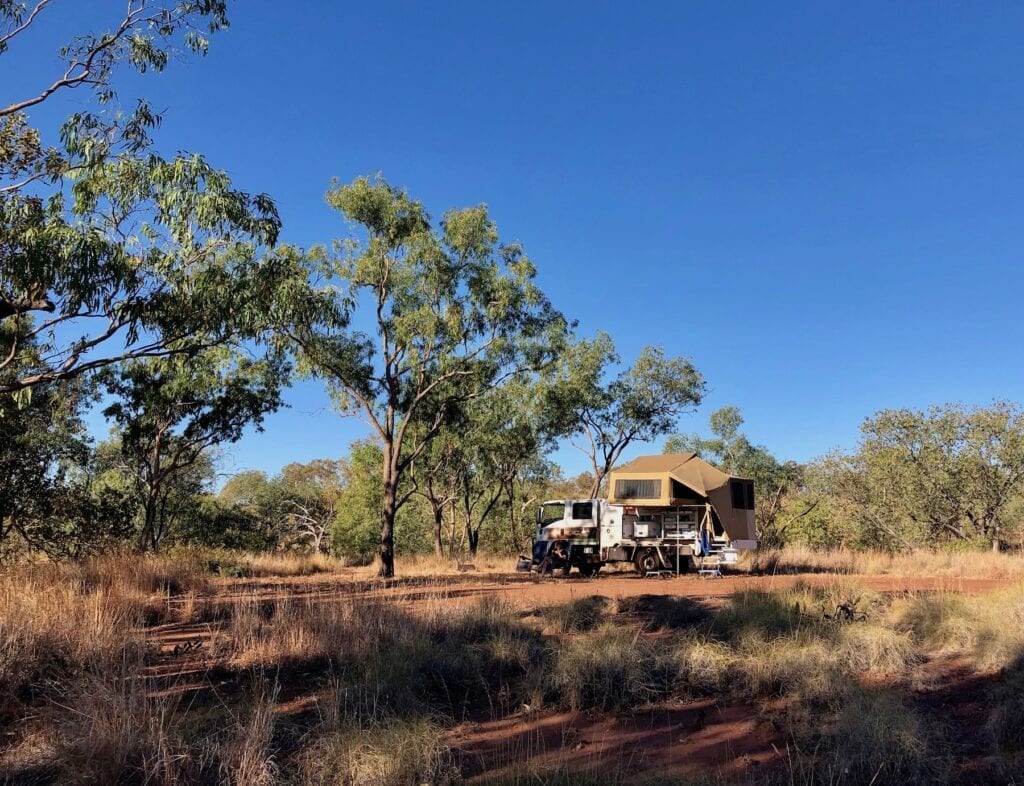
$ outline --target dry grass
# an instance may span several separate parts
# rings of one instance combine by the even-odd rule
[[[146,685],[135,678],[136,674],[115,671],[89,675],[75,683],[54,709],[68,708],[68,712],[54,712],[52,726],[55,733],[55,747],[61,783],[85,784],[139,782],[157,784],[173,784],[182,782],[200,762],[190,757],[176,730],[171,707],[149,695]]]
[[[278,769],[271,748],[276,719],[275,708],[279,688],[278,684],[260,680],[256,685],[248,704],[242,707],[223,742],[219,747],[220,773],[228,783],[244,786],[271,786],[277,782]]]
[[[438,786],[460,783],[461,778],[452,753],[442,740],[444,729],[427,719],[402,720],[393,718],[367,728],[348,726],[325,732],[301,757],[299,782],[305,786],[418,786],[423,783]]]
[[[1007,589],[974,596],[947,593],[917,594],[897,601],[892,611],[894,622],[899,628],[909,631],[925,648],[940,652],[958,652],[972,656],[982,669],[1000,669],[1015,661],[1024,649],[1024,585]]]
[[[764,549],[745,556],[744,567],[754,573],[780,573],[823,572],[852,575],[880,575],[961,578],[1024,579],[1024,553],[997,553],[979,550],[931,550],[921,549],[896,553],[880,551],[818,550],[800,546],[788,546],[781,549]]]
[[[641,636],[640,631],[616,626],[604,626],[588,636],[565,640],[555,649],[553,662],[549,668],[546,679],[550,700],[574,710],[592,708],[604,711],[617,710],[651,702],[668,694],[671,684],[671,665],[666,650]]]
[[[456,557],[438,557],[432,553],[428,554],[399,555],[396,559],[396,573],[402,577],[433,577],[471,575],[475,573],[510,573],[514,571],[517,557],[514,555],[480,552],[474,557],[468,554],[463,554]],[[355,573],[363,578],[372,578],[378,576],[380,563],[375,559],[371,564],[354,568]]]
[[[595,629],[604,621],[608,619],[611,602],[608,598],[600,595],[590,595],[567,602],[546,607],[543,611],[543,618],[550,630],[559,633],[583,632]]]
[[[208,570],[225,578],[296,577],[331,573],[350,572],[352,567],[345,560],[322,554],[314,554],[287,552],[283,553],[251,553],[222,550],[217,550],[204,553]]]
[[[59,690],[64,681],[88,666],[99,671],[120,671],[125,661],[136,662],[141,658],[141,649],[131,632],[142,621],[146,598],[133,587],[101,586],[86,590],[74,574],[57,569],[47,570],[35,569],[0,576],[0,690],[9,697],[45,690]]]
[[[256,595],[236,600],[229,608],[229,621],[222,638],[229,662],[234,666],[245,669],[281,666],[287,667],[350,654],[356,649],[372,646],[377,626],[369,603],[355,604],[348,599],[308,597],[295,599],[288,598],[267,602]]]
[[[988,723],[978,725],[994,756],[1014,762],[1023,749],[1024,587],[976,596],[922,593],[891,600],[844,578],[824,588],[800,585],[782,591],[742,593],[715,607],[683,599],[625,599],[613,604],[595,595],[546,609],[533,619],[496,600],[454,606],[439,587],[435,597],[381,600],[359,594],[268,598],[257,593],[221,598],[218,615],[209,619],[218,643],[201,654],[233,677],[235,692],[217,693],[215,705],[200,712],[193,704],[162,698],[143,675],[147,657],[141,630],[156,620],[205,618],[204,604],[225,582],[211,582],[211,568],[223,555],[186,551],[176,555],[144,558],[114,555],[78,566],[33,565],[0,576],[0,684],[14,731],[0,753],[11,762],[13,745],[23,745],[22,760],[37,759],[41,782],[80,783],[386,784],[455,783],[460,778],[457,758],[445,742],[445,727],[470,718],[505,718],[525,705],[611,712],[661,700],[709,696],[759,707],[784,706],[785,734],[795,747],[786,774],[789,783],[941,783],[950,769],[950,747],[932,724],[900,699],[925,654],[951,652],[972,657],[981,671],[1003,670],[992,691]],[[239,558],[247,575],[352,570],[334,562],[293,557]],[[511,771],[494,782],[573,784],[619,782],[615,772]],[[284,720],[278,684],[316,697],[315,720]],[[844,624],[824,617],[853,599],[868,618]]]
[[[708,625],[693,627],[674,640],[677,690],[696,696],[733,695],[750,701],[781,696],[816,705],[838,706],[863,673],[889,677],[903,675],[921,660],[909,634],[892,629],[880,618],[846,624],[823,617],[820,610],[830,610],[847,598],[860,598],[863,606],[880,612],[877,599],[864,600],[866,593],[848,584],[819,589],[800,586],[781,592],[747,592],[734,597]]]

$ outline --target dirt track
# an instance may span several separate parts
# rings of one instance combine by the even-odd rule
[[[678,596],[697,598],[719,598],[750,590],[776,590],[802,583],[816,585],[847,583],[886,593],[943,591],[976,594],[1011,586],[1013,580],[930,577],[867,576],[822,574],[779,575],[773,576],[728,576],[721,578],[700,578],[693,576],[640,578],[634,575],[625,574],[586,579],[545,579],[533,582],[501,583],[482,582],[478,585],[459,586],[459,590],[468,594],[498,594],[516,605],[525,607],[566,601],[577,597],[595,594],[613,598],[643,595]]]
[[[704,578],[691,575],[641,578],[633,573],[612,574],[589,579],[574,577],[539,577],[510,573],[506,574],[469,574],[442,576],[434,578],[410,577],[391,580],[364,580],[346,576],[314,576],[292,579],[231,580],[226,582],[217,599],[221,602],[243,596],[265,599],[307,597],[327,600],[339,597],[371,597],[411,603],[438,601],[458,604],[471,602],[484,597],[499,597],[519,608],[534,608],[590,595],[618,598],[645,595],[689,597],[699,599],[723,598],[742,591],[782,589],[800,583],[820,586],[838,583],[859,586],[886,593],[932,592],[937,591],[978,594],[1016,585],[1017,580],[1003,578],[909,577],[886,575],[853,575],[826,573],[810,573],[764,576],[728,575],[722,578]]]

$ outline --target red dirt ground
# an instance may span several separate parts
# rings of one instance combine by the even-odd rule
[[[519,608],[525,609],[564,602],[586,595],[601,595],[612,599],[639,595],[678,596],[700,599],[720,599],[742,591],[757,590],[768,591],[788,588],[798,583],[820,586],[837,583],[848,583],[885,593],[946,592],[978,594],[1016,585],[1016,579],[807,573],[763,576],[727,575],[722,578],[704,578],[691,575],[641,578],[634,574],[614,574],[587,579],[546,577],[541,579],[528,574],[458,574],[434,578],[416,577],[370,581],[341,576],[316,575],[304,577],[225,580],[222,589],[215,597],[217,604],[239,599],[262,600],[309,598],[324,600],[355,596],[393,599],[408,603],[435,600],[458,603],[472,602],[483,597],[499,597]]]
[[[752,705],[706,701],[666,704],[620,713],[531,712],[527,707],[507,717],[456,726],[446,736],[470,781],[498,775],[511,761],[534,772],[582,771],[621,777],[633,774],[697,774],[716,767],[726,774],[752,773],[780,763],[785,757],[785,736]],[[813,585],[848,583],[887,593],[943,591],[978,594],[1014,585],[1015,580],[960,578],[843,575],[817,573],[800,575],[644,578],[623,573],[594,578],[537,578],[514,574],[481,574],[368,582],[344,576],[313,576],[287,579],[225,580],[216,596],[199,601],[217,605],[237,599],[264,600],[305,598],[327,603],[350,597],[388,598],[412,607],[440,602],[462,604],[486,597],[499,597],[525,611],[596,594],[614,599],[635,596],[684,596],[717,605],[725,597],[744,590],[780,590],[800,582]],[[170,623],[147,629],[146,635],[156,652],[149,670],[167,693],[190,693],[228,685],[213,678],[217,666],[213,639],[220,624]],[[925,684],[910,701],[947,716],[960,714],[964,726],[976,725],[978,680],[990,680],[960,663],[943,661],[925,665]],[[311,698],[295,686],[282,686],[282,695],[294,708],[308,708]],[[179,651],[185,642],[199,642],[201,646],[189,652]]]

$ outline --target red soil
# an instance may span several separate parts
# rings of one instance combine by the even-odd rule
[[[534,772],[587,772],[622,779],[634,774],[701,774],[713,768],[728,774],[752,773],[781,764],[785,757],[786,736],[756,706],[705,700],[615,713],[532,712],[527,707],[503,719],[461,724],[446,735],[470,781],[500,774],[513,763]],[[784,589],[800,582],[813,585],[847,582],[885,593],[944,591],[977,594],[1013,585],[1009,579],[843,575],[817,573],[801,575],[645,578],[625,573],[592,578],[543,578],[513,574],[486,574],[366,581],[338,575],[225,581],[217,595],[199,601],[216,606],[239,599],[269,601],[286,598],[328,602],[357,597],[395,600],[410,608],[437,603],[464,604],[485,597],[498,597],[525,611],[590,595],[618,598],[634,596],[685,596],[717,605],[727,596],[743,591]],[[218,621],[207,623],[170,623],[147,629],[145,634],[154,650],[149,673],[156,678],[162,693],[190,693],[212,689],[230,691],[232,687],[216,677]],[[938,661],[925,665],[917,693],[908,700],[927,712],[938,712],[963,729],[965,761],[980,754],[980,745],[971,744],[983,717],[978,705],[980,684],[993,678],[978,675],[965,663]],[[288,705],[279,708],[283,716],[308,710],[312,697],[297,686],[281,686]],[[189,651],[181,651],[187,642],[196,642]]]

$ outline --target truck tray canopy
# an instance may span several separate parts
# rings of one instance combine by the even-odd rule
[[[612,471],[609,477],[609,503],[641,507],[666,507],[710,503],[729,538],[734,541],[751,540],[755,539],[753,482],[749,479],[731,476],[719,470],[693,453],[680,453],[645,456],[640,457]]]

